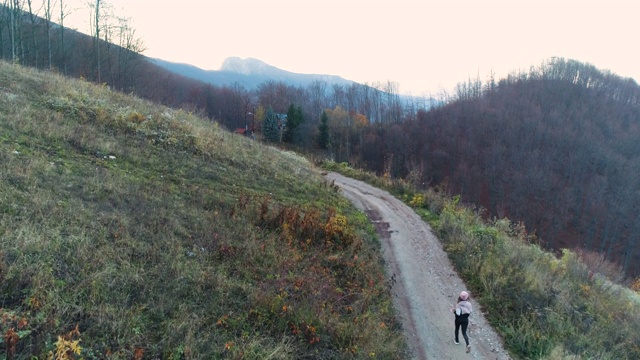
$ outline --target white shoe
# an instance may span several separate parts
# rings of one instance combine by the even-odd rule
[[[460,343],[459,342],[455,340],[454,341],[454,342],[456,345]]]
[[[470,345],[467,345],[466,348],[466,353],[470,353],[471,349]]]

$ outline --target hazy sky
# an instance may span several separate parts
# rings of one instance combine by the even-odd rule
[[[574,0],[538,1],[446,1],[417,0],[405,2],[351,0],[318,2],[301,0],[284,2],[263,1],[176,0],[100,0],[111,6],[116,15],[129,17],[138,37],[142,40],[146,48],[144,55],[175,62],[187,63],[209,70],[218,70],[225,58],[233,56],[257,58],[279,68],[294,72],[338,75],[361,83],[394,81],[399,84],[400,92],[416,95],[436,95],[443,90],[450,91],[457,83],[479,76],[484,82],[492,71],[498,77],[534,66],[553,56],[582,61],[623,76],[640,80],[640,0],[622,2]],[[74,11],[64,24],[88,33],[89,12],[87,3],[95,0],[63,0]]]

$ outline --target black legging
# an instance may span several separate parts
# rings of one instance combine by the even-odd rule
[[[460,316],[456,316],[455,321],[455,341],[459,343],[459,335],[458,337],[460,326],[462,329],[462,334],[465,340],[466,345],[468,346],[469,344],[469,339],[467,334],[468,320],[469,315],[468,314],[464,314]]]

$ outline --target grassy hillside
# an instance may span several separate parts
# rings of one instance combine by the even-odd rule
[[[378,247],[369,224],[302,158],[231,134],[191,114],[161,107],[97,86],[0,62],[0,328],[4,338],[0,351],[6,358],[165,359],[262,358],[404,358],[406,349],[393,312]]]

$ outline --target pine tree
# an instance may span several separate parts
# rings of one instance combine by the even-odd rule
[[[318,129],[319,133],[318,138],[318,144],[321,149],[327,149],[330,143],[330,139],[328,121],[328,117],[325,111],[323,111]]]
[[[276,115],[271,107],[269,107],[266,113],[265,118],[263,122],[262,129],[265,139],[272,142],[276,142],[280,141],[280,131],[276,117]]]
[[[299,126],[304,120],[303,110],[300,106],[296,106],[291,104],[288,110],[287,115],[287,122],[285,131],[283,135],[283,142],[294,143],[296,139],[296,133]]]

